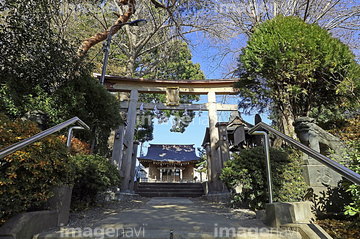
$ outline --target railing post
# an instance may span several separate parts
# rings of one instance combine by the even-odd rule
[[[68,131],[67,142],[66,146],[69,148],[70,148],[71,144],[72,137],[72,133],[74,129],[80,130],[84,130],[84,128],[80,126],[72,126],[74,127],[70,127]]]

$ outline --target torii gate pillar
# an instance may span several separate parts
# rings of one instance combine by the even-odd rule
[[[217,113],[216,94],[213,90],[207,93],[208,99],[209,108],[208,115],[209,113],[210,146],[210,155],[211,165],[210,163],[211,171],[211,175],[210,173],[211,178],[209,178],[210,183],[209,186],[209,192],[219,192],[223,190],[223,184],[220,180],[219,178],[221,173],[222,166],[221,164],[221,160],[217,151],[217,145],[216,145],[219,140],[219,135],[218,130],[216,127],[216,123],[218,122]]]
[[[128,109],[127,118],[127,127],[125,135],[124,140],[126,143],[124,150],[123,149],[122,167],[124,174],[123,183],[122,181],[121,191],[124,192],[130,192],[129,184],[130,178],[131,165],[133,154],[133,145],[134,139],[135,127],[137,112],[137,107],[138,97],[139,95],[138,90],[131,90],[130,100]]]

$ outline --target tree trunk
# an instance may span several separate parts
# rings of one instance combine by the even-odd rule
[[[279,131],[284,134],[296,140],[297,140],[297,136],[295,132],[295,128],[294,128],[293,124],[295,120],[295,116],[293,114],[291,110],[291,105],[288,103],[283,103],[281,107],[276,111],[278,118],[276,126]],[[277,137],[274,142],[272,146],[281,146],[284,142],[283,140]]]
[[[278,125],[280,132],[281,132],[290,137],[294,139],[297,139],[294,128],[293,123],[295,119],[291,112],[286,111],[284,112],[279,112],[279,125]]]
[[[128,60],[128,62],[126,66],[125,75],[125,77],[129,77],[129,78],[133,77],[135,62],[136,58],[135,54],[131,54],[131,55]]]
[[[81,46],[78,52],[78,56],[84,56],[91,47],[107,39],[108,36],[110,32],[111,27],[106,30],[107,31],[97,33],[91,37],[83,41]],[[121,0],[117,3],[120,5],[128,5],[128,9],[126,13],[120,16],[117,20],[114,25],[115,25],[127,22],[135,11],[136,9],[135,10],[136,1],[134,0]],[[111,33],[113,36],[117,31],[118,33],[119,29],[123,26],[117,26],[119,27],[114,27],[112,32]]]

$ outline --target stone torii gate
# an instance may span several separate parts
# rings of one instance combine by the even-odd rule
[[[217,149],[219,146],[219,132],[224,131],[222,124],[218,124],[217,111],[238,111],[238,105],[220,104],[216,102],[216,95],[222,95],[235,94],[233,84],[238,80],[234,79],[208,80],[163,80],[124,78],[124,77],[105,75],[104,84],[109,92],[130,92],[130,100],[121,102],[121,109],[128,109],[127,114],[127,123],[126,132],[123,137],[124,130],[120,128],[116,133],[113,154],[113,160],[122,171],[124,179],[121,191],[128,192],[132,191],[133,179],[132,174],[134,163],[131,161],[136,160],[136,152],[134,152],[134,136],[137,111],[141,107],[145,110],[152,110],[155,106],[159,110],[175,110],[208,111],[209,117],[210,145],[208,155],[208,178],[210,181],[209,192],[218,192],[223,190],[222,184],[219,180],[217,172],[222,169],[221,155],[229,152],[222,152],[218,153]],[[138,102],[139,93],[147,93],[166,94],[167,101],[166,104],[156,103],[144,103]],[[204,104],[179,104],[179,95],[183,94],[196,95],[207,95],[208,99],[208,103]],[[94,73],[94,77],[100,78],[101,74]],[[124,145],[124,149],[122,151],[122,145]]]

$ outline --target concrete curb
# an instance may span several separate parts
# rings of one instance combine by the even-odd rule
[[[274,227],[281,228],[287,228],[294,231],[298,231],[303,239],[328,239],[332,238],[329,234],[318,225],[313,223],[315,217],[311,210],[312,202],[306,201],[304,202],[300,202],[282,203],[278,202],[274,203],[270,203],[266,205],[266,221],[267,225]]]
[[[107,236],[106,234],[100,235],[99,233],[96,237],[82,236],[75,236],[67,235],[65,231],[63,236],[59,233],[44,233],[36,235],[31,239],[78,239],[101,238],[105,239],[114,238],[131,238],[154,239],[211,239],[226,239],[230,238],[239,239],[251,238],[276,239],[282,238],[291,239],[296,239],[305,238],[297,231],[292,231],[281,229],[281,231],[277,231],[259,232],[258,234],[250,233],[241,233],[234,235],[215,235],[214,232],[196,232],[178,231],[174,231],[171,238],[170,234],[170,230],[152,230],[148,231],[144,234],[140,233],[139,235],[131,234],[123,234],[115,236]],[[318,236],[313,238],[319,238]]]
[[[16,215],[5,223],[0,229],[0,238],[31,239],[33,234],[56,227],[58,218],[58,210],[45,210],[43,211],[29,212],[25,213],[21,213]]]
[[[290,224],[285,224],[280,226],[280,228],[289,228],[292,230],[296,230],[301,234],[302,238],[303,239],[332,239],[332,237],[322,228],[318,225],[317,224],[305,223],[288,223]]]

